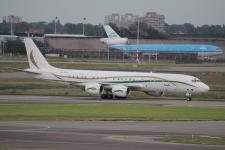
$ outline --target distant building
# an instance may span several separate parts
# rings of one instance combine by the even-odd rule
[[[3,22],[10,23],[18,23],[22,22],[22,18],[19,16],[10,15],[8,16],[3,16]]]
[[[126,28],[130,26],[132,24],[137,21],[138,16],[134,15],[131,13],[127,13],[123,15],[117,14],[118,13],[114,13],[111,15],[106,15],[105,18],[105,24],[113,23],[117,25],[119,27],[126,27]]]
[[[165,32],[165,16],[157,13],[158,12],[147,12],[143,18],[142,17],[143,21],[144,22],[155,29],[161,32]]]
[[[117,14],[118,13],[113,13],[113,14],[105,16],[105,24],[113,23],[117,25],[119,27],[124,27],[128,28],[129,26],[137,21],[138,17],[138,16],[131,13],[127,13],[123,15]],[[165,32],[165,16],[160,14],[156,12],[147,12],[144,16],[140,17],[141,21],[145,22],[147,24],[157,30],[161,32]]]
[[[30,28],[26,31],[27,35],[28,33],[30,37],[43,37],[44,35],[44,29],[34,28]]]
[[[22,20],[21,17],[12,15],[8,15],[10,16],[3,16],[3,22],[10,23],[10,32],[12,36],[14,34],[13,31],[14,33],[13,28],[13,24],[19,23],[23,21]]]

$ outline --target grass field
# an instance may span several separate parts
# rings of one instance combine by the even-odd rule
[[[188,106],[176,107],[150,105],[136,104],[44,104],[46,105],[40,104],[0,104],[0,120],[8,120],[12,119],[21,120],[114,120],[121,121],[144,120],[142,121],[151,120],[162,120],[166,121],[171,120],[213,120],[217,121],[220,120],[225,120],[225,108],[221,108],[197,107],[192,107]]]
[[[151,64],[153,65],[146,64],[138,65],[138,66],[134,64],[114,63],[101,63],[91,62],[87,63],[81,62],[77,62],[63,63],[65,62],[58,63],[54,62],[56,63],[51,63],[53,66],[61,68],[72,69],[86,69],[105,70],[116,70],[135,71],[150,71],[154,69],[161,68],[168,68],[164,65],[166,64],[157,64],[159,65]],[[10,68],[19,68],[21,69],[29,67],[27,62],[0,62],[0,72],[12,72],[17,71]]]
[[[189,137],[165,137],[156,139],[154,140],[164,142],[175,143],[190,144],[194,144],[209,145],[225,145],[225,138],[218,138],[202,137],[198,137],[198,136],[193,138]]]
[[[6,147],[1,147],[0,145],[0,150],[13,150],[13,149]]]
[[[72,58],[54,57],[47,57],[47,61],[52,62],[88,62],[105,63],[123,63],[124,61],[123,59],[118,59],[110,58],[110,60],[109,61],[106,57],[105,59],[101,58],[102,59],[96,58]],[[212,63],[193,64],[189,63],[190,64],[175,64],[175,61],[173,60],[160,60],[157,62],[153,60],[152,60],[150,64],[155,64],[162,65],[160,64],[168,65],[185,66],[225,66],[225,63],[216,63],[210,62]],[[12,61],[10,60],[17,61],[26,61],[27,59],[28,58],[24,55],[19,55],[21,56],[0,56],[2,62],[3,61]],[[125,63],[126,62],[136,63],[134,59],[133,62],[131,60],[125,59]],[[142,62],[145,64],[149,64],[149,60]]]
[[[70,58],[66,59],[58,58],[48,58],[49,63],[53,65],[54,66],[62,68],[79,69],[94,69],[99,70],[97,69],[116,70],[139,71],[150,71],[156,69],[165,69],[169,67],[167,66],[174,67],[183,67],[181,66],[188,67],[212,67],[225,66],[225,63],[215,63],[195,64],[176,64],[172,61],[160,61],[156,62],[152,61],[151,63],[145,62],[141,64],[137,65],[133,62],[129,62],[123,63],[123,61],[119,60],[110,60],[110,61],[102,59],[88,59]],[[26,58],[25,57],[19,58],[14,57],[10,57],[4,58],[6,57],[0,57],[1,58],[0,63],[0,72],[11,72],[16,71],[9,68],[26,68],[28,67],[28,63]]]

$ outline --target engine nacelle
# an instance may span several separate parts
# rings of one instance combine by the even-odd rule
[[[128,87],[121,85],[116,85],[112,86],[112,93],[114,96],[121,97],[127,97],[130,93],[130,89]]]
[[[103,92],[103,86],[97,83],[89,83],[85,85],[85,92],[86,92],[90,94],[99,94]]]
[[[163,92],[159,91],[151,91],[147,92],[144,92],[147,94],[151,96],[159,97],[163,95]]]

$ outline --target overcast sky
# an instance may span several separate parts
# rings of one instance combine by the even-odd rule
[[[0,17],[12,14],[15,15],[21,16],[24,21],[32,22],[35,21],[51,21],[57,16],[62,23],[70,22],[75,23],[82,22],[82,18],[86,17],[87,18],[86,22],[94,24],[104,23],[104,16],[109,14],[116,13],[132,13],[136,15],[143,15],[149,11],[155,11],[161,14],[164,14],[166,18],[166,22],[170,24],[182,24],[187,22],[192,23],[195,25],[212,24],[225,24],[225,0],[0,0]]]

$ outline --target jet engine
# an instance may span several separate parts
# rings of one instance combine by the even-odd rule
[[[144,93],[147,93],[145,94],[152,96],[159,97],[163,95],[163,92],[159,91],[149,91]]]
[[[130,89],[128,87],[121,85],[115,85],[113,86],[112,87],[112,94],[117,97],[126,98],[130,93]]]
[[[86,92],[90,94],[99,94],[103,92],[103,86],[97,83],[89,83],[85,85],[85,92]]]

